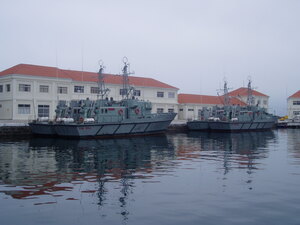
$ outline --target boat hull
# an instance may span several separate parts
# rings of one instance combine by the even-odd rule
[[[234,122],[214,121],[207,121],[206,123],[203,121],[192,121],[187,123],[188,128],[191,130],[199,130],[220,131],[227,131],[231,132],[238,131],[245,131],[262,130],[266,130],[271,129],[274,127],[275,123],[274,121],[259,121],[239,122]]]
[[[153,133],[157,133],[165,131],[168,127],[176,115],[176,113],[168,113],[166,114],[161,114],[157,116],[149,118],[142,118],[138,120],[129,120],[120,122],[110,123],[69,123],[43,124],[43,126],[39,126],[39,124],[32,124],[32,133],[42,135],[56,135],[66,137],[91,137],[114,136],[139,135],[145,135]]]
[[[171,122],[171,120],[167,121],[148,122],[136,123],[112,124],[76,124],[60,125],[56,125],[55,128],[57,135],[67,137],[91,137],[112,136],[116,136],[121,135],[119,136],[130,135],[137,135],[155,133],[165,131],[168,127]]]
[[[207,121],[189,121],[188,123],[187,121],[187,126],[189,130],[208,130],[209,128],[209,122]]]

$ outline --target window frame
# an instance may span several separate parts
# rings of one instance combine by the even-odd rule
[[[134,90],[133,92],[133,96],[141,96],[141,90]]]
[[[99,87],[90,87],[90,93],[93,94],[98,94],[99,92]]]
[[[157,97],[160,98],[164,98],[164,92],[160,91],[157,91]]]
[[[293,105],[300,105],[300,100],[294,100],[293,103]]]
[[[175,98],[175,92],[168,92],[168,98]]]
[[[80,85],[74,85],[74,93],[84,93],[84,86]]]
[[[18,114],[25,115],[26,115],[30,114],[31,108],[30,104],[18,104]]]
[[[157,113],[163,113],[164,112],[164,108],[158,108],[156,109]]]
[[[29,84],[19,84],[19,92],[31,92],[31,85]]]
[[[68,94],[68,87],[64,86],[58,86],[57,89],[57,93],[60,94]]]
[[[49,117],[50,113],[50,105],[38,105],[38,117]]]
[[[39,85],[39,91],[40,93],[49,93],[49,85]],[[47,91],[45,91],[43,89],[46,89]],[[43,91],[42,90],[43,90]]]

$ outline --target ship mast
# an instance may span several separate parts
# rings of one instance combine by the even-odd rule
[[[247,90],[247,104],[250,106],[254,105],[253,104],[253,94],[251,84],[251,79],[249,78]]]
[[[125,57],[123,59],[124,66],[122,70],[123,78],[123,89],[121,95],[122,93],[122,98],[124,99],[125,97],[127,100],[129,96],[131,91],[135,90],[134,89],[132,86],[131,88],[129,82],[129,78],[128,76],[133,73],[129,71],[130,69],[130,64],[128,63],[128,59],[129,58]]]
[[[222,92],[223,92],[224,102],[224,106],[226,106],[230,105],[230,97],[228,93],[229,88],[228,88],[226,79],[224,77],[224,85],[223,89],[219,89],[218,92],[218,96],[221,96],[219,95],[219,91]]]
[[[227,81],[225,79],[224,84],[224,102],[225,106],[228,106],[230,103],[230,99],[228,93]]]
[[[98,91],[97,98],[98,100],[101,95],[101,97],[102,101],[104,97],[110,90],[107,88],[105,88],[104,75],[103,71],[104,71],[103,61],[101,60],[100,59],[99,64],[100,68],[98,74]]]

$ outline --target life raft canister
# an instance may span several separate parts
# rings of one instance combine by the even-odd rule
[[[136,114],[139,114],[140,112],[139,108],[136,108],[135,111]]]
[[[80,117],[79,120],[80,123],[83,123],[84,122],[84,118],[82,117]]]
[[[123,109],[119,109],[118,114],[121,115],[123,114]]]

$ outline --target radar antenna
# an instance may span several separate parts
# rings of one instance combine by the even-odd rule
[[[253,91],[251,86],[252,80],[251,82],[251,78],[249,75],[248,79],[247,94],[247,104],[250,106],[252,106],[254,102]]]
[[[104,96],[107,95],[110,90],[111,89],[105,88],[105,84],[104,77],[105,77],[103,72],[105,67],[104,67],[102,59],[101,61],[100,59],[98,63],[100,67],[98,74],[98,90],[97,99],[99,99],[100,95],[102,100],[103,100]]]
[[[223,78],[224,84],[223,89],[221,89],[219,90],[223,92],[224,100],[224,104],[225,106],[230,105],[230,96],[228,95],[228,91],[229,89],[227,85],[227,81],[225,77],[224,80]]]
[[[133,74],[133,72],[130,72],[130,64],[128,63],[128,59],[125,55],[125,57],[123,57],[123,61],[124,65],[122,70],[123,80],[122,99],[123,98],[128,98],[130,94],[134,89],[134,88],[130,86],[129,81],[129,77],[127,77],[131,74]]]

